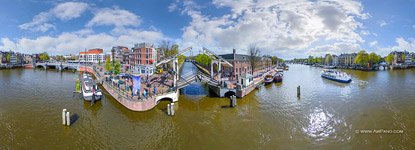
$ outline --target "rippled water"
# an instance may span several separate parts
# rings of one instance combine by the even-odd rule
[[[209,96],[206,86],[197,82],[184,89],[177,105],[176,116],[170,117],[165,114],[167,102],[162,102],[155,108],[147,112],[137,112],[129,111],[116,101],[107,95],[93,106],[72,93],[75,85],[76,73],[25,69],[0,70],[0,140],[0,149],[8,148],[21,149],[43,148],[126,149],[240,149],[317,148],[335,148],[340,147],[348,149],[363,148],[415,148],[415,70],[403,70],[368,72],[345,70],[354,77],[351,84],[342,84],[320,78],[320,68],[298,65],[291,65],[290,70],[284,73],[284,82],[266,86],[237,101],[237,108],[228,108],[229,102],[227,98],[217,98]],[[61,112],[64,107],[72,113],[76,113],[79,117],[70,128],[61,125]],[[393,134],[367,134],[354,132],[361,129],[403,130],[403,133]],[[296,98],[296,90],[297,85],[301,85],[301,99]],[[185,64],[184,72],[191,70],[191,64]]]

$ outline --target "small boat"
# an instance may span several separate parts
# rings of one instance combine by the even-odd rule
[[[273,81],[276,82],[282,82],[283,78],[283,74],[279,73],[276,73],[274,76]]]
[[[95,82],[89,74],[84,73],[82,77],[82,83],[81,90],[82,88],[82,93],[84,100],[88,101],[92,101],[101,100],[103,96],[102,91],[100,90]]]
[[[324,69],[322,72],[321,77],[331,80],[338,82],[345,83],[350,83],[352,81],[351,77],[347,74],[343,72],[340,72],[328,69]]]
[[[334,66],[325,66],[322,68],[329,69],[334,69],[336,67]]]
[[[273,82],[273,76],[269,74],[267,74],[264,79],[265,86],[266,85],[267,85]]]
[[[285,66],[284,69],[284,70],[288,71],[289,70],[289,66]]]

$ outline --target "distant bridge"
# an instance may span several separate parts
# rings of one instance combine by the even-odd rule
[[[40,67],[46,69],[50,68],[54,68],[58,70],[79,70],[80,63],[78,62],[44,62],[42,63],[34,63],[33,66],[34,68],[38,68]]]

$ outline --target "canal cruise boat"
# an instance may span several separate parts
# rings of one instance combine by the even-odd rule
[[[347,74],[343,72],[336,71],[329,69],[323,69],[322,74],[321,72],[321,77],[323,77],[323,78],[338,82],[343,83],[350,83],[352,81],[351,77]]]

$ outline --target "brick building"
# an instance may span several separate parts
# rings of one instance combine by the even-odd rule
[[[130,69],[135,73],[142,74],[149,74],[149,75],[153,74],[155,69],[155,65],[157,62],[157,51],[153,44],[147,43],[138,43],[140,44],[135,44],[130,53],[129,56]]]

